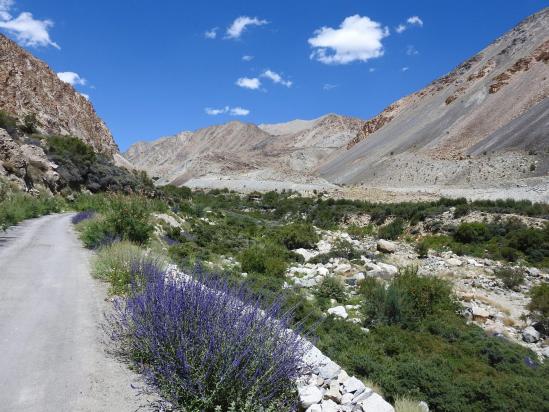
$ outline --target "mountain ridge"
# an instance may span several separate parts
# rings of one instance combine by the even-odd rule
[[[111,156],[118,152],[118,148],[110,131],[104,122],[97,114],[92,104],[69,84],[60,80],[55,72],[44,62],[37,58],[4,35],[0,33],[0,82],[3,86],[0,90],[0,110],[21,120],[27,115],[36,115],[38,130],[45,134],[69,134],[79,138],[92,147],[95,151]]]

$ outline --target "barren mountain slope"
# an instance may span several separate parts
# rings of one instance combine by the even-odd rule
[[[330,161],[319,168],[320,175],[333,182],[394,187],[475,183],[493,185],[512,180],[548,175],[549,120],[549,7],[530,17],[482,51],[445,76],[435,81],[425,88],[394,103],[368,122],[358,135]]]
[[[365,123],[361,120],[331,114],[312,121],[297,120],[284,124],[258,126],[239,122],[231,122],[223,125],[209,127],[193,132],[183,132],[175,136],[162,138],[152,142],[139,142],[130,147],[124,155],[135,167],[148,171],[151,176],[160,177],[160,183],[172,182],[182,184],[193,178],[205,176],[229,178],[254,178],[264,180],[272,180],[303,181],[307,174],[335,151],[344,146],[360,129]]]
[[[0,33],[0,101],[0,109],[20,119],[29,114],[35,114],[39,122],[40,131],[50,134],[69,134],[80,138],[93,147],[96,151],[111,155],[119,151],[109,130],[105,124],[97,115],[91,103],[68,84],[61,81],[53,71],[43,62],[30,54],[5,36]]]

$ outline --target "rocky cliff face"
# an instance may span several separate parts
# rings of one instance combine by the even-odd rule
[[[0,33],[0,109],[20,119],[29,114],[35,114],[39,124],[39,131],[48,134],[69,134],[81,139],[92,147],[98,152],[111,156],[119,151],[109,130],[105,124],[97,115],[91,103],[76,91],[70,85],[59,80],[56,74],[43,62],[36,58]]]

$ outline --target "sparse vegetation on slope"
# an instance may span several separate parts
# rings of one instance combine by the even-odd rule
[[[63,198],[44,195],[33,196],[21,192],[5,181],[0,178],[0,231],[5,229],[9,226],[14,225],[26,219],[32,218],[52,213],[57,213],[61,211],[66,207],[66,203]]]

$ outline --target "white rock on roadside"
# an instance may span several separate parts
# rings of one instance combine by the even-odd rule
[[[358,403],[358,404],[363,412],[395,412],[394,407],[387,402],[377,393],[374,392],[364,400]]]
[[[358,395],[366,390],[366,387],[363,382],[358,379],[354,377],[350,377],[343,385],[344,391],[347,393],[353,393],[356,395]]]
[[[341,370],[341,367],[334,362],[333,361],[329,361],[326,365],[322,366],[319,370],[319,374],[322,378],[327,379],[333,379],[337,377]]]
[[[322,412],[322,408],[320,404],[312,404],[308,409],[307,407],[306,412]]]
[[[306,386],[298,390],[299,398],[301,406],[305,409],[314,404],[318,404],[322,399],[323,395],[320,389],[313,385],[309,385],[311,386]]]

